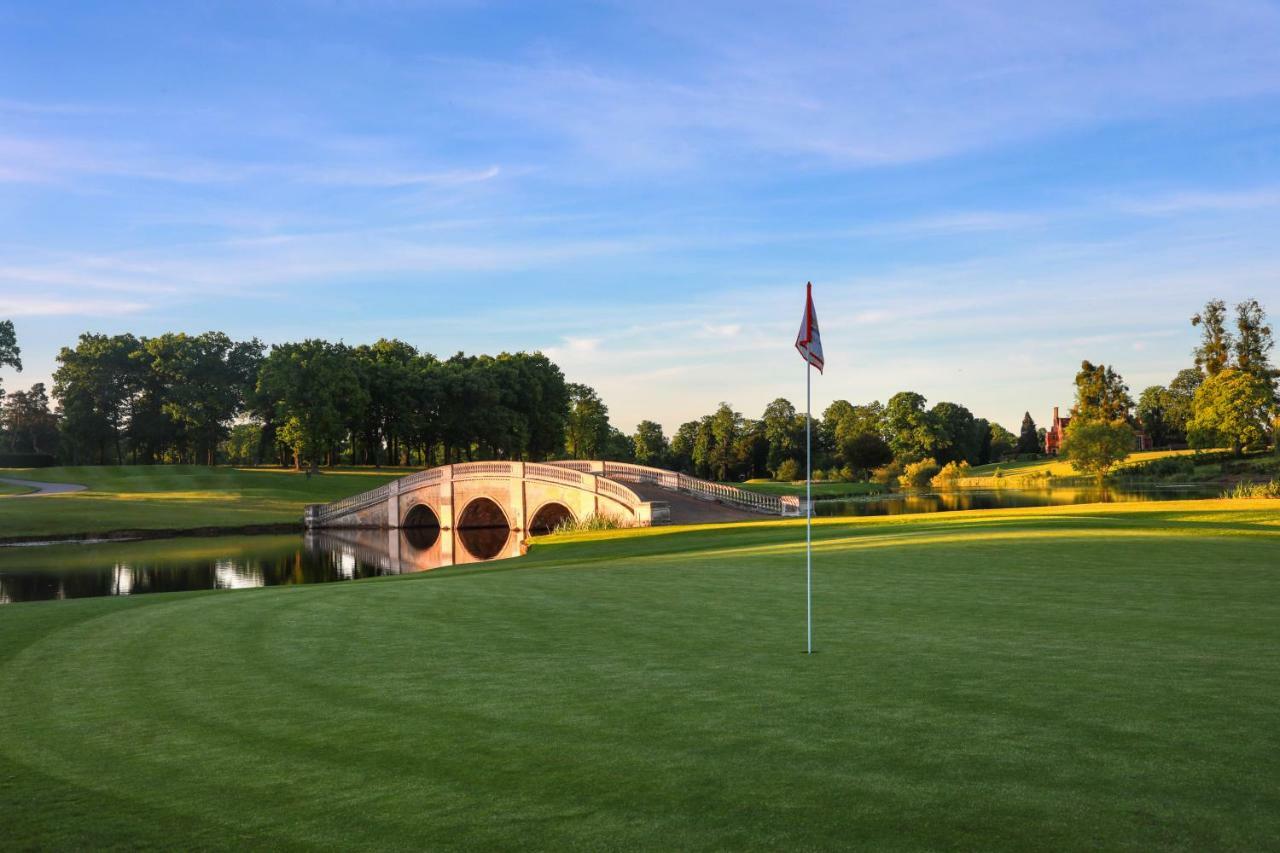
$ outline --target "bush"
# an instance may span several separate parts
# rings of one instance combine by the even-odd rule
[[[904,468],[900,461],[894,460],[887,465],[876,469],[872,473],[872,478],[873,482],[890,487],[895,487],[899,485]]]
[[[954,488],[960,479],[969,475],[970,467],[968,463],[964,461],[958,463],[953,461],[944,466],[930,481],[932,486],[936,488]]]
[[[1223,493],[1223,497],[1228,498],[1280,498],[1280,480],[1274,480],[1264,483],[1249,483],[1243,482],[1237,483],[1233,489]]]
[[[793,482],[801,478],[801,472],[799,464],[795,459],[789,459],[782,462],[775,473],[775,480],[782,482]]]
[[[941,467],[934,459],[930,458],[906,465],[900,478],[901,485],[905,487],[923,488],[930,485],[933,478],[940,473]]]
[[[1179,456],[1177,457],[1167,457],[1148,461],[1125,467],[1122,472],[1125,477],[1189,477],[1195,474],[1196,460],[1190,456]]]
[[[568,518],[555,527],[554,533],[572,533],[620,529],[632,526],[614,517],[592,513],[579,520]]]
[[[826,480],[827,476],[826,472],[819,468],[812,471],[812,477],[813,481],[817,482]]]

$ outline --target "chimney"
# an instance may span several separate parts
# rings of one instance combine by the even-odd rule
[[[1053,423],[1056,424],[1059,422],[1059,407],[1055,406],[1053,410]]]

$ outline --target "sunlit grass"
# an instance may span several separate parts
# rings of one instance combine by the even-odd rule
[[[305,504],[326,502],[361,492],[403,475],[403,469],[343,470],[309,477],[292,470],[189,466],[79,466],[41,469],[0,469],[0,475],[46,482],[85,484],[88,491],[44,496],[34,500],[0,502],[0,538],[102,533],[125,530],[172,530],[296,523],[300,525]]]
[[[0,607],[0,801],[5,807],[5,844],[17,848],[184,848],[769,849],[1197,850],[1270,848],[1280,829],[1280,660],[1274,653],[1280,610],[1280,509],[1275,502],[1216,500],[1024,509],[891,518],[820,519],[814,524],[818,655],[803,656],[803,525],[792,521],[568,534],[540,539],[525,559],[344,584],[37,603]]]

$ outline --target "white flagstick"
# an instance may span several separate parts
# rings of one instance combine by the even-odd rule
[[[806,359],[806,540],[806,575],[807,597],[807,653],[812,655],[813,649],[812,575],[812,486],[811,453],[812,446],[811,433],[811,378],[812,366]]]

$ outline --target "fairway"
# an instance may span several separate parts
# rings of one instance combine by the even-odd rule
[[[824,521],[815,524],[818,655],[803,655],[803,527],[795,522],[583,534],[540,543],[521,561],[342,584],[11,605],[0,609],[0,832],[11,847],[615,849],[1148,850],[1274,849],[1280,841],[1280,515],[1274,501],[1208,501]]]
[[[27,537],[50,537],[130,531],[184,531],[212,528],[236,528],[265,525],[300,524],[305,504],[327,502],[376,487],[413,470],[392,468],[339,469],[310,477],[291,470],[193,466],[80,466],[33,469],[0,469],[0,476],[26,480],[85,485],[87,490],[74,493],[42,496],[37,500],[0,501],[0,540]],[[14,493],[27,490],[13,486]]]

